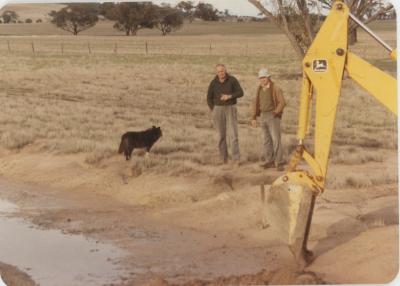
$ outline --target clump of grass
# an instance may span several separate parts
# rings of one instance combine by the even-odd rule
[[[154,173],[158,174],[161,173],[164,175],[176,176],[183,175],[189,173],[193,173],[195,170],[193,162],[187,159],[185,160],[177,160],[165,157],[152,154],[152,155],[140,157],[133,157],[131,165],[131,176],[135,177],[139,176],[145,172],[148,173]]]
[[[381,219],[376,219],[369,224],[368,227],[370,228],[374,228],[385,227],[386,225],[385,221],[382,217]]]
[[[380,185],[390,184],[398,182],[397,170],[387,170],[368,174],[356,172],[340,173],[336,173],[328,170],[327,183],[327,188],[333,189],[350,188],[362,188]]]
[[[97,148],[87,155],[85,159],[85,163],[92,165],[94,165],[101,162],[102,161],[111,157],[112,156],[117,154],[116,150],[109,148]]]
[[[163,144],[159,146],[155,146],[152,150],[153,153],[161,155],[166,155],[179,152],[184,152],[189,153],[193,151],[193,147],[187,144],[173,143],[169,143],[171,144]]]
[[[2,134],[1,138],[2,146],[9,149],[15,149],[19,150],[30,144],[34,143],[35,139],[35,135],[26,130],[24,133],[24,131],[14,132],[6,132]]]
[[[51,147],[56,153],[63,154],[69,154],[86,153],[90,153],[94,151],[96,147],[96,141],[95,141],[88,139],[76,139],[74,140],[55,140],[52,142],[55,144]]]
[[[171,176],[177,176],[184,175],[190,173],[197,172],[192,163],[190,160],[186,160],[182,161],[168,161],[167,165],[168,169],[167,174]]]
[[[260,160],[262,155],[263,155],[261,134],[261,130],[259,129],[255,130],[253,129],[247,128],[240,134],[243,137],[239,137],[239,144],[241,155],[241,160],[245,162],[256,162]]]
[[[349,165],[364,164],[370,162],[384,162],[384,155],[380,152],[368,150],[357,148],[334,148],[331,153],[331,162],[337,164]]]

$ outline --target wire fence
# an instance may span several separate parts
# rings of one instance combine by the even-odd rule
[[[277,58],[290,58],[296,56],[291,46],[287,42],[278,43],[246,41],[228,42],[221,42],[191,41],[181,42],[179,39],[166,41],[147,40],[133,41],[123,41],[80,39],[78,41],[74,40],[39,40],[11,38],[11,39],[2,38],[0,41],[0,53],[16,54],[20,53],[36,55],[93,55],[97,54],[144,55],[195,55],[234,56],[265,56]],[[388,54],[385,50],[378,47],[374,48],[367,44],[360,44],[351,48],[355,53],[364,58],[371,59],[383,59],[388,58]]]
[[[163,44],[148,42],[131,44],[117,43],[110,43],[102,44],[89,42],[76,44],[72,44],[67,42],[62,42],[47,44],[33,41],[31,42],[14,42],[11,40],[3,41],[0,41],[0,52],[5,53],[15,53],[50,54],[58,54],[62,55],[75,54],[123,54],[146,55],[192,55],[247,56],[264,56],[267,52],[270,56],[272,52],[266,47],[261,47],[244,44],[240,46],[229,47],[212,43],[199,44],[187,46],[178,44],[171,44],[167,45]],[[294,55],[290,47],[285,47],[277,51],[272,51],[276,55],[282,57],[289,55]]]

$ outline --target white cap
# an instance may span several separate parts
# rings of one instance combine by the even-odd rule
[[[272,77],[271,76],[268,71],[268,69],[264,68],[260,70],[258,74],[258,78],[268,77]]]

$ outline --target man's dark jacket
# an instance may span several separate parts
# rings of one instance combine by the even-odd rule
[[[243,91],[237,79],[229,74],[226,74],[226,77],[223,83],[220,82],[217,75],[211,82],[208,89],[207,100],[208,107],[212,110],[216,106],[222,106],[233,105],[237,103],[237,98],[243,97]],[[232,98],[226,101],[221,101],[220,99],[223,94],[232,95]]]

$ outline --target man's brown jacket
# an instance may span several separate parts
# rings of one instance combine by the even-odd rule
[[[270,87],[272,91],[272,97],[275,108],[273,112],[275,113],[277,117],[281,118],[282,116],[283,110],[286,104],[282,91],[278,86],[271,81],[270,83]],[[257,89],[257,91],[253,107],[252,119],[254,120],[259,116],[261,112],[260,107],[260,92],[262,87],[260,85]]]

